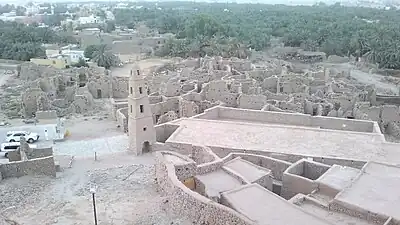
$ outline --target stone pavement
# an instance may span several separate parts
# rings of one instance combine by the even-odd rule
[[[111,137],[106,137],[94,139],[77,141],[70,141],[66,140],[62,142],[56,142],[54,145],[54,155],[69,155],[77,157],[94,157],[94,152],[96,152],[97,156],[113,153],[126,151],[128,146],[128,136],[124,134]]]

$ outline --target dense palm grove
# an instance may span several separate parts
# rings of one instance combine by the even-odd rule
[[[395,10],[383,10],[367,8],[349,8],[338,5],[328,6],[324,5],[306,6],[299,6],[240,4],[210,4],[174,2],[170,3],[160,3],[156,6],[150,4],[140,9],[116,9],[115,13],[117,25],[133,26],[136,22],[145,21],[148,26],[156,29],[161,33],[175,33],[179,40],[170,40],[163,48],[158,50],[158,54],[163,55],[187,57],[192,54],[205,55],[218,54],[228,56],[246,57],[249,48],[257,50],[262,50],[270,46],[271,38],[280,38],[286,46],[300,46],[308,50],[325,52],[329,55],[352,56],[359,57],[363,56],[371,62],[383,68],[400,69],[400,12]]]
[[[0,58],[4,59],[19,60],[27,61],[31,58],[38,57],[46,57],[45,50],[42,46],[43,43],[72,43],[77,41],[71,37],[61,35],[57,34],[49,28],[43,28],[32,26],[27,26],[20,24],[16,23],[6,22],[0,21]]]

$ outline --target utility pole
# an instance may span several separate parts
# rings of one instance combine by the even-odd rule
[[[96,205],[95,196],[96,190],[96,186],[92,186],[90,189],[90,191],[92,195],[93,208],[94,216],[94,224],[97,225],[97,218]]]

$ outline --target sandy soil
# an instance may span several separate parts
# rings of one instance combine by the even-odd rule
[[[384,80],[384,76],[379,74],[369,73],[367,73],[357,69],[355,66],[348,63],[339,64],[323,63],[323,65],[325,65],[332,66],[336,68],[347,69],[352,69],[350,74],[352,78],[363,84],[371,85],[375,85],[378,94],[386,94],[390,93],[394,94],[398,94],[399,89],[396,84],[383,81]]]
[[[151,67],[156,66],[160,66],[169,62],[171,62],[171,60],[170,59],[152,58],[148,58],[150,59],[147,59],[139,61],[138,62],[139,67],[142,69],[144,74],[146,74]],[[129,76],[131,68],[132,68],[133,64],[126,64],[122,67],[116,68],[112,68],[112,70],[111,71],[113,76]]]
[[[188,225],[192,223],[184,218],[169,214],[164,207],[165,198],[157,190],[153,175],[154,171],[153,158],[149,155],[135,157],[126,153],[119,153],[110,156],[100,161],[87,160],[77,160],[73,162],[73,166],[58,174],[56,179],[44,177],[24,177],[17,179],[9,179],[0,183],[0,214],[21,224],[31,225],[34,220],[35,224],[48,225],[54,224],[61,225],[80,225],[93,224],[93,212],[91,194],[89,190],[92,186],[97,186],[96,198],[97,212],[99,225],[149,225],[153,224],[164,225],[175,224]],[[65,167],[68,160],[59,159]]]
[[[70,132],[70,137],[69,135],[68,140],[83,140],[103,137],[107,137],[119,135],[124,134],[120,128],[117,128],[117,124],[111,116],[91,116],[89,117],[74,117],[66,120],[65,125],[66,129]]]
[[[351,72],[351,76],[360,82],[366,84],[373,84],[376,86],[378,94],[379,93],[385,94],[389,91],[397,94],[398,92],[398,87],[394,84],[390,83],[382,82],[382,80],[384,76],[383,75],[366,73],[362,71],[358,70],[352,70]]]

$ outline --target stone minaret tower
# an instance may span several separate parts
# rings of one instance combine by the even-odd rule
[[[156,133],[153,122],[152,112],[151,112],[147,89],[143,75],[142,75],[139,67],[135,65],[130,72],[129,85],[128,110],[129,120],[128,118],[129,144],[129,150],[133,152],[137,155],[140,155],[145,152],[149,152],[152,144],[156,142]]]

